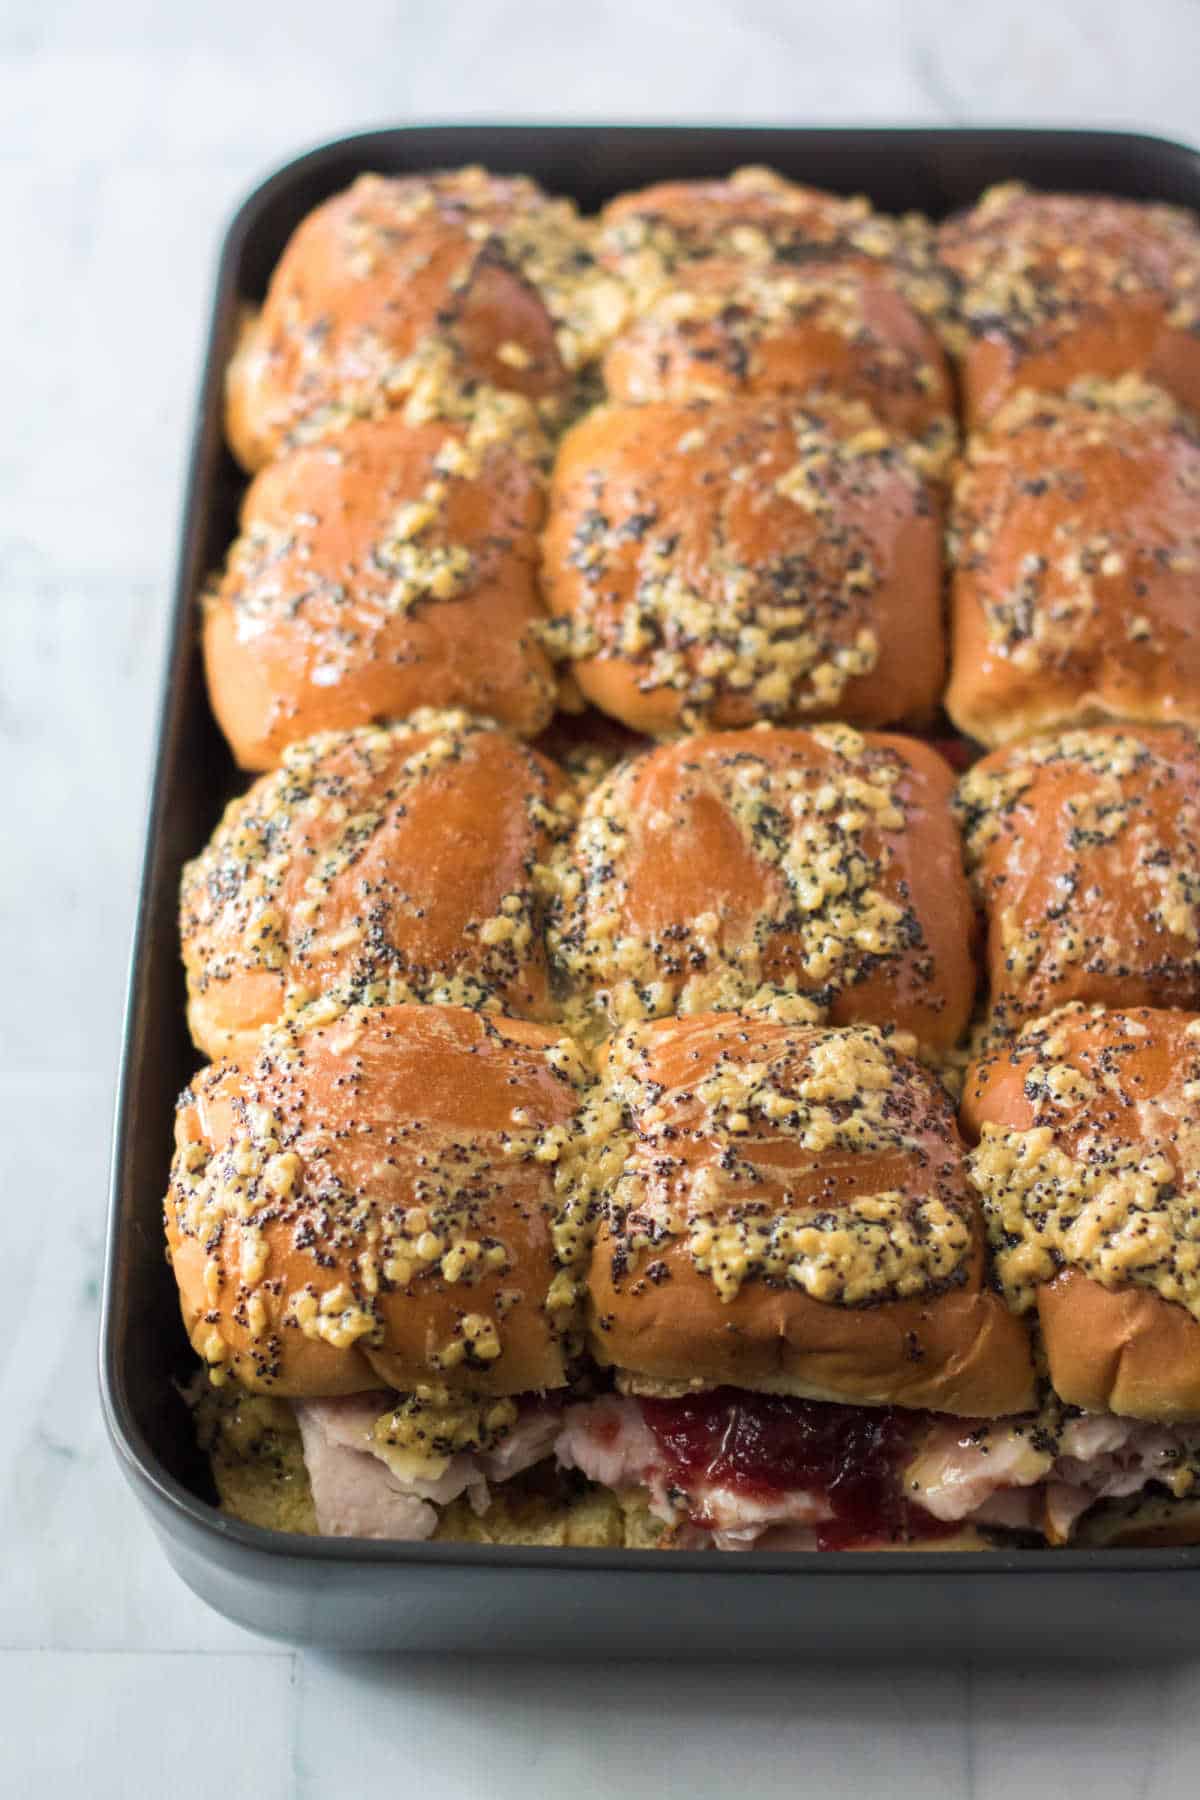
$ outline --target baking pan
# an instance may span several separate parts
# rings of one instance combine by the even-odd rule
[[[120,1461],[174,1567],[199,1596],[242,1625],[290,1641],[354,1648],[631,1657],[775,1656],[1105,1660],[1176,1657],[1200,1649],[1200,1550],[740,1554],[558,1550],[293,1538],[222,1517],[175,1384],[195,1371],[162,1247],[161,1205],[171,1149],[174,1098],[197,1066],[187,1034],[176,933],[176,893],[182,862],[202,846],[239,778],[207,708],[196,630],[197,592],[233,537],[242,480],[221,440],[221,384],[240,301],[260,298],[288,235],[307,211],[364,171],[409,172],[479,161],[500,172],[525,172],[592,209],[614,192],[664,178],[716,176],[753,161],[824,188],[867,193],[880,208],[946,213],[1002,178],[1200,206],[1200,153],[1149,137],[1092,132],[477,126],[385,130],[338,141],[291,162],[252,193],[231,223],[221,254],[189,474],[129,987],[115,1136],[101,1344],[101,1383],[107,1424]]]

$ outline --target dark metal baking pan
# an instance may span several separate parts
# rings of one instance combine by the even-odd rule
[[[1000,179],[1200,205],[1200,153],[1148,137],[1092,132],[475,126],[380,131],[330,144],[287,165],[251,194],[231,224],[221,255],[191,459],[129,988],[114,1146],[100,1373],[108,1427],[120,1461],[176,1571],[205,1600],[245,1626],[292,1641],[360,1648],[603,1656],[773,1656],[1070,1659],[1172,1658],[1200,1648],[1200,1550],[736,1555],[381,1543],[297,1538],[241,1525],[220,1515],[175,1382],[193,1370],[162,1245],[161,1214],[176,1094],[194,1072],[176,940],[176,890],[182,862],[201,846],[238,779],[208,710],[197,644],[196,594],[232,538],[242,481],[221,439],[221,386],[239,302],[259,297],[290,232],[308,210],[366,170],[413,171],[479,161],[498,171],[524,171],[591,208],[616,191],[667,177],[715,176],[752,161],[826,188],[869,194],[879,207],[945,213]]]

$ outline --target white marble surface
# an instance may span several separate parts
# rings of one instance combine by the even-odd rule
[[[0,185],[5,251],[0,288],[0,606],[10,638],[0,661],[0,735],[5,801],[0,905],[8,999],[0,1010],[0,1108],[9,1325],[0,1342],[0,1795],[56,1795],[83,1772],[90,1800],[132,1794],[332,1796],[386,1782],[423,1796],[598,1795],[867,1792],[937,1796],[1175,1796],[1195,1787],[1200,1754],[1200,1666],[1163,1673],[1037,1674],[546,1668],[297,1655],[250,1637],[209,1612],[170,1575],[117,1474],[98,1422],[93,1363],[113,1061],[184,451],[217,232],[238,197],[262,171],[302,146],[370,123],[501,117],[931,123],[1004,121],[1127,125],[1195,138],[1200,9],[1192,0],[967,5],[963,1],[635,0],[576,8],[562,0],[255,5],[252,0],[5,0],[0,6]]]

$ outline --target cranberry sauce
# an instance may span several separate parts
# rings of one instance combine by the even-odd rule
[[[818,1549],[829,1550],[940,1534],[948,1530],[903,1496],[899,1477],[916,1429],[927,1416],[886,1407],[872,1408],[834,1404],[723,1388],[669,1400],[641,1399],[641,1410],[669,1467],[674,1484],[684,1490],[713,1483],[757,1498],[797,1488],[826,1498],[833,1516],[815,1529]]]

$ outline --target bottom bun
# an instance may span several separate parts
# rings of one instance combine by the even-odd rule
[[[1177,1499],[1167,1494],[1148,1496],[1135,1496],[1130,1499],[1104,1502],[1083,1519],[1072,1543],[1072,1548],[1134,1547],[1138,1548],[1183,1547],[1200,1544],[1200,1498]]]

